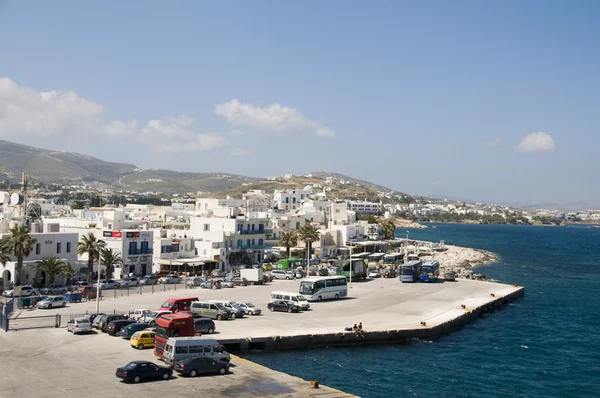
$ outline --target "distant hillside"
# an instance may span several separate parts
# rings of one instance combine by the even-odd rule
[[[376,184],[337,173],[333,173],[322,171],[311,172],[312,177],[325,180],[327,177],[331,177],[335,181],[342,181],[340,180],[348,181],[352,184],[361,186],[370,190],[385,192],[394,192],[398,194],[411,196],[410,195]]]
[[[260,179],[221,173],[202,173],[182,172],[154,169],[141,170],[132,164],[108,162],[86,155],[70,152],[52,151],[0,140],[0,179],[8,179],[13,183],[20,182],[22,171],[27,171],[32,182],[79,183],[84,182],[89,183],[98,182],[128,191],[172,193],[182,193],[202,191],[218,192],[239,186],[244,183],[257,181]]]
[[[0,174],[5,174],[13,183],[20,180],[22,171],[26,170],[34,181],[50,182],[71,181],[97,181],[109,184],[127,174],[135,172],[136,166],[131,164],[108,162],[85,155],[69,152],[52,151],[0,140]]]

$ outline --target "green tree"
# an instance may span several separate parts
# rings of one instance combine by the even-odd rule
[[[54,283],[55,277],[63,275],[66,263],[62,259],[55,257],[46,257],[36,262],[36,268],[38,273],[44,272],[47,278],[46,283],[50,285]]]
[[[103,248],[100,252],[100,263],[105,266],[105,271],[106,279],[112,279],[112,267],[123,263],[120,253],[114,252],[112,248],[106,249],[108,248]]]
[[[67,263],[64,267],[63,272],[63,276],[65,276],[66,280],[66,285],[71,285],[73,282],[73,278],[76,272],[74,268],[72,267],[71,263]]]
[[[101,250],[105,248],[106,242],[97,239],[93,233],[89,232],[88,234],[83,236],[77,246],[77,251],[78,255],[83,255],[87,253],[88,257],[88,267],[87,265],[88,282],[92,283],[93,265],[95,260],[99,259],[100,254]]]
[[[85,209],[85,203],[82,201],[76,201],[70,206],[72,210],[80,209]]]
[[[395,233],[396,227],[393,221],[391,220],[387,220],[383,222],[382,227],[382,232],[385,240],[391,240],[395,238]]]
[[[6,243],[4,240],[0,240],[0,264],[4,267],[8,261],[10,261],[9,255],[9,251],[7,247]],[[10,280],[3,280],[4,288],[4,290],[8,290],[10,285]]]
[[[310,254],[312,251],[312,243],[320,240],[320,234],[318,230],[313,225],[307,224],[300,228],[298,235],[298,239],[305,242],[307,245],[307,249]]]
[[[287,258],[290,258],[290,251],[291,247],[293,247],[297,246],[298,238],[297,234],[293,231],[289,231],[281,234],[279,241],[279,245],[285,247],[286,249],[286,254]]]
[[[28,228],[19,224],[11,229],[10,230],[11,235],[0,242],[0,246],[4,247],[5,253],[8,253],[14,256],[17,260],[14,277],[15,285],[20,285],[21,273],[23,265],[23,261],[25,257],[28,257],[37,241],[36,239],[30,236]]]

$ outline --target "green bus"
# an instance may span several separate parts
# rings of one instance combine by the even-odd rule
[[[282,259],[278,260],[277,265],[277,269],[282,270],[291,270],[295,269],[299,266],[304,266],[306,262],[306,260],[301,258],[290,258],[288,259]]]
[[[367,266],[366,259],[359,255],[352,255],[351,262],[347,261],[349,259],[341,260],[341,270],[340,275],[345,276],[349,280],[356,281],[360,279],[366,279],[368,272]]]

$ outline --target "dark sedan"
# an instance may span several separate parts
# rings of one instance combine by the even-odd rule
[[[173,371],[169,368],[157,365],[148,361],[133,361],[122,367],[116,369],[116,377],[123,379],[126,382],[132,382],[137,383],[142,380],[159,379],[168,380],[172,375]]]
[[[211,358],[203,357],[190,357],[176,362],[174,365],[174,370],[184,376],[195,377],[200,374],[216,374],[225,375],[229,370],[229,363],[218,361]]]
[[[89,322],[93,324],[93,323],[97,316],[98,317],[103,315],[107,315],[104,313],[94,313],[86,316],[89,321]]]
[[[121,320],[116,320],[109,323],[106,327],[106,332],[110,335],[115,336],[119,333],[121,329],[133,323],[136,321],[124,319],[119,319]]]
[[[271,311],[279,311],[292,313],[293,312],[300,312],[300,307],[292,303],[286,301],[279,300],[268,303],[267,308]]]
[[[136,322],[138,323],[132,323],[121,328],[119,332],[119,336],[126,339],[130,339],[131,337],[135,332],[143,330],[149,327],[150,326],[146,323]]]

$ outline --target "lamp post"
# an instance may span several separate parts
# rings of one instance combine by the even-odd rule
[[[308,239],[306,239],[305,244],[306,242],[307,252],[307,264],[305,269],[306,273],[306,275],[309,275],[310,256],[310,240]]]
[[[98,260],[99,260],[98,265],[97,280],[97,284],[96,310],[96,314],[100,313],[99,312],[99,308],[100,292],[100,269],[101,265],[100,260],[100,256],[97,257],[99,257]]]
[[[349,288],[352,288],[352,248],[351,243],[352,242],[348,241],[349,249],[348,255],[349,267]]]

